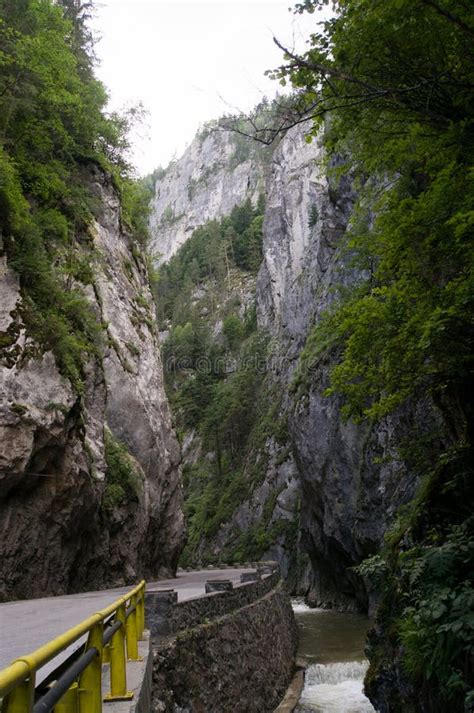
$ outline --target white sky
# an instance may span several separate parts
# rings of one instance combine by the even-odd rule
[[[316,28],[321,15],[295,16],[287,10],[294,0],[99,0],[99,6],[93,26],[102,38],[95,49],[101,62],[97,70],[99,76],[109,89],[112,108],[118,108],[141,101],[150,114],[135,138],[133,159],[140,174],[149,173],[159,165],[165,166],[174,155],[181,155],[201,124],[225,113],[239,110],[248,111],[265,95],[272,97],[280,86],[264,76],[264,71],[278,66],[282,60],[281,52],[272,42],[273,35],[288,46],[303,49],[305,40]]]

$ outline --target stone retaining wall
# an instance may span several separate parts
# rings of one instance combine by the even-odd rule
[[[297,641],[297,629],[290,601],[279,582],[275,588],[275,574],[260,582],[251,583],[228,593],[216,594],[193,602],[213,602],[211,606],[213,613],[222,606],[228,596],[236,594],[238,598],[248,596],[255,599],[257,586],[262,593],[257,600],[211,620],[181,631],[173,638],[154,642],[153,691],[151,713],[265,713],[273,711],[280,702],[293,675]],[[192,621],[204,616],[204,609],[183,608],[182,621],[187,617]],[[268,591],[272,583],[274,588]]]
[[[146,621],[153,637],[180,632],[180,630],[196,626],[207,620],[224,615],[243,607],[262,597],[276,586],[280,578],[280,574],[278,569],[271,574],[262,576],[261,580],[247,582],[229,591],[213,592],[206,596],[177,603],[176,594],[171,592],[146,592]]]
[[[215,592],[203,598],[185,601],[180,603],[172,609],[170,620],[172,632],[198,625],[206,619],[224,615],[248,605],[260,598],[276,587],[280,579],[280,573],[277,571],[269,575],[264,576],[261,580],[242,584],[231,591]]]

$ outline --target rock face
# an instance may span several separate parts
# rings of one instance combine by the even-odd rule
[[[94,281],[86,289],[98,320],[106,327],[101,359],[88,361],[83,394],[79,394],[58,371],[52,353],[42,354],[25,331],[21,319],[21,296],[17,280],[4,259],[1,265],[0,333],[16,333],[16,341],[2,353],[0,423],[0,598],[40,596],[134,581],[142,576],[174,573],[184,537],[178,445],[172,430],[164,388],[157,336],[145,263],[121,228],[119,201],[108,179],[98,172],[91,177],[91,189],[101,207],[89,232],[93,247],[87,257],[93,261]],[[105,461],[104,428],[126,448],[138,477],[135,494],[123,503],[106,499],[110,485]]]
[[[181,160],[174,164],[157,186],[152,224],[156,232],[155,246],[165,257],[173,253],[197,225],[226,212],[249,195],[246,186],[256,186],[265,173],[264,259],[257,279],[256,302],[259,326],[272,335],[272,359],[268,380],[275,400],[281,400],[280,416],[289,422],[285,438],[267,438],[263,455],[267,463],[264,477],[215,535],[210,548],[217,558],[236,537],[261,523],[273,533],[273,543],[264,555],[278,560],[285,575],[293,577],[293,586],[306,591],[311,602],[321,605],[366,609],[375,605],[366,586],[351,568],[378,549],[386,529],[400,505],[412,498],[417,482],[397,456],[397,448],[416,423],[418,428],[431,410],[422,402],[373,426],[342,421],[338,398],[324,396],[335,355],[316,364],[305,393],[294,393],[290,387],[298,360],[317,316],[332,303],[337,285],[351,286],[360,276],[350,264],[350,256],[340,248],[351,217],[355,196],[349,177],[335,182],[331,169],[337,162],[337,158],[328,161],[320,137],[308,145],[304,126],[289,131],[265,162],[258,155],[234,168],[229,164],[231,141],[218,134],[195,140]],[[291,523],[298,519],[301,543],[310,560],[310,567],[295,567],[295,546],[289,548],[286,527],[277,528],[286,520]],[[199,176],[208,165],[218,167],[206,181],[198,181],[196,191],[185,191],[189,178]],[[163,213],[168,205],[174,206],[175,223],[163,226]],[[223,186],[229,199],[223,202]]]
[[[158,261],[167,261],[187,239],[195,228],[210,220],[228,215],[234,206],[241,204],[249,197],[254,205],[264,188],[265,161],[269,151],[238,135],[211,129],[210,131],[198,134],[181,158],[170,165],[163,176],[157,180],[150,224],[152,237],[151,248]]]
[[[301,493],[300,525],[303,548],[310,556],[312,575],[309,599],[315,605],[368,609],[373,603],[363,581],[350,569],[379,548],[386,530],[399,507],[412,497],[417,481],[397,455],[397,449],[416,423],[418,429],[431,411],[424,402],[371,426],[341,420],[339,398],[324,396],[333,359],[327,357],[314,365],[309,386],[304,393],[288,392],[297,362],[316,317],[332,303],[335,285],[354,283],[359,276],[341,250],[342,238],[349,223],[355,198],[349,179],[334,184],[326,167],[326,159],[320,140],[308,145],[304,140],[304,127],[288,133],[275,152],[267,182],[263,261],[257,284],[257,310],[260,324],[272,333],[276,347],[274,357],[274,376],[283,394],[284,407],[288,414],[291,446],[296,463]]]

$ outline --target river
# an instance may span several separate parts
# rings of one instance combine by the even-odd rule
[[[374,713],[374,709],[363,693],[363,680],[368,664],[364,655],[365,638],[369,624],[368,619],[361,615],[318,609],[311,609],[300,600],[293,600],[293,606],[300,634],[299,657],[305,661],[307,665],[304,687],[296,713]]]

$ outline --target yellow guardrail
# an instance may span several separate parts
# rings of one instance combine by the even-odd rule
[[[136,587],[107,607],[97,612],[76,626],[31,653],[16,660],[9,666],[0,672],[0,698],[2,702],[2,713],[49,713],[54,707],[54,713],[102,713],[102,701],[123,700],[133,698],[133,693],[127,690],[126,675],[126,659],[133,661],[141,660],[138,650],[138,640],[142,638],[145,624],[145,581],[141,581]],[[85,634],[89,634],[83,654],[59,677],[39,700],[35,700],[35,681],[37,671]],[[105,661],[110,663],[110,693],[102,697],[102,665]]]

